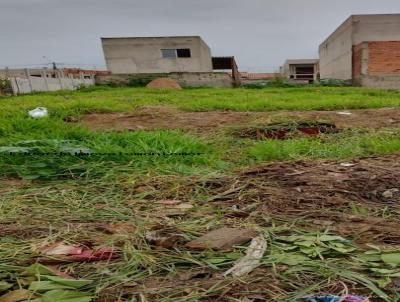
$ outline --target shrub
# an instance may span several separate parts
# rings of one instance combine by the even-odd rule
[[[351,80],[330,79],[329,79],[321,79],[319,83],[320,86],[338,87],[345,87],[352,86],[352,84]]]
[[[244,88],[254,89],[273,88],[289,88],[305,86],[290,81],[283,77],[275,77],[271,79],[272,80],[261,82],[255,83],[251,83],[243,85]]]
[[[9,80],[7,79],[0,79],[0,95],[11,94],[12,92],[11,84]]]
[[[128,79],[127,86],[132,87],[144,87],[153,80],[157,78],[164,77],[167,75],[163,74],[149,74],[147,75],[130,75]]]

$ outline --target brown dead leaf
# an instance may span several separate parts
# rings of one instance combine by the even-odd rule
[[[240,229],[223,227],[219,229],[212,231],[186,244],[186,247],[190,249],[197,250],[211,249],[220,250],[231,250],[234,245],[238,245],[243,244],[251,240],[256,234],[253,230],[249,229]]]
[[[27,290],[23,289],[19,289],[19,290],[12,291],[0,297],[0,302],[17,302],[26,300],[30,299],[34,297],[34,294],[31,292]]]

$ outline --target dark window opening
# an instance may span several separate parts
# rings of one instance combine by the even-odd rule
[[[191,56],[191,50],[189,49],[177,49],[177,57],[182,58],[190,58]]]
[[[312,80],[314,77],[314,67],[312,66],[310,67],[296,67],[296,78],[300,80]]]
[[[189,49],[161,49],[163,59],[164,58],[190,58],[191,56],[191,50]]]

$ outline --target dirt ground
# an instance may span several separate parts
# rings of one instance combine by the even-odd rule
[[[318,120],[333,123],[339,128],[346,128],[350,127],[361,128],[383,128],[387,127],[394,128],[400,127],[400,108],[366,109],[344,111],[352,113],[351,115],[338,114],[342,111],[288,111],[254,112],[216,111],[204,112],[187,112],[169,107],[154,107],[143,107],[131,113],[91,113],[84,116],[81,123],[93,130],[129,130],[133,131],[143,129],[147,130],[158,129],[186,129],[203,130],[212,129],[218,127],[244,127],[250,125],[260,125],[267,124],[272,122],[290,120]]]
[[[348,161],[302,161],[269,163],[239,171],[234,175],[203,179],[195,177],[156,177],[136,186],[128,185],[133,195],[147,193],[144,199],[126,200],[126,207],[131,209],[130,217],[140,221],[148,221],[141,231],[146,232],[162,229],[163,242],[148,242],[152,250],[147,250],[155,260],[166,255],[176,257],[178,251],[184,253],[187,249],[186,235],[191,221],[205,223],[191,226],[199,236],[206,232],[207,221],[218,220],[218,227],[235,227],[246,226],[256,230],[280,226],[288,234],[288,230],[330,231],[350,239],[361,249],[372,243],[376,246],[392,248],[399,247],[400,207],[400,154],[363,158]],[[213,289],[213,294],[199,301],[207,302],[216,301],[280,301],[293,288],[279,276],[290,269],[285,265],[277,265],[273,268],[264,266],[256,269],[248,276],[239,279],[223,278],[220,270],[195,265],[184,268],[177,267],[176,275],[154,274],[139,281],[103,288],[97,301],[105,302],[118,301],[167,301],[165,297],[182,301],[187,294]],[[60,221],[49,226],[31,217],[35,223],[0,224],[0,236],[16,236],[20,238],[47,238],[51,227],[52,233],[63,229],[67,226],[85,235],[89,230],[94,238],[104,238],[104,229],[99,229],[99,223],[78,223],[74,221]],[[354,284],[325,280],[325,292],[340,293],[345,285],[354,294],[362,294],[366,291]],[[296,275],[298,283],[310,286],[320,281],[318,276]],[[180,200],[186,207],[176,207],[170,210],[168,205],[162,205],[161,200]],[[132,233],[129,240],[143,247],[143,237]],[[78,269],[85,272],[94,268],[88,264]],[[114,225],[113,232],[117,232],[116,239],[121,237]]]
[[[220,220],[223,226],[251,225],[259,227],[268,227],[272,225],[291,225],[294,230],[299,227],[313,231],[330,231],[348,238],[353,238],[355,244],[362,248],[371,243],[382,248],[395,248],[400,243],[399,226],[400,210],[399,206],[400,198],[400,154],[381,157],[362,158],[350,162],[340,161],[305,161],[273,163],[255,167],[241,172],[237,176],[216,178],[205,182],[187,182],[184,190],[176,192],[176,180],[170,179],[171,183],[155,181],[147,185],[148,190],[161,191],[170,196],[187,200],[200,185],[211,196],[203,206],[198,205],[198,211],[185,214],[185,221],[201,217],[210,217],[217,212],[224,215]],[[116,291],[128,296],[141,294],[152,300],[173,293],[176,288],[185,288],[188,292],[192,288],[206,290],[219,282],[224,283],[223,290],[216,292],[215,296],[200,301],[248,301],[243,299],[255,299],[250,301],[284,301],[277,297],[286,291],[285,286],[276,279],[276,275],[269,268],[258,268],[241,281],[224,279],[218,271],[197,269],[180,272],[174,278],[156,277],[147,279],[130,288],[105,290],[99,301],[112,301]],[[332,283],[329,290],[334,293],[343,289],[343,284]],[[136,212],[138,216],[146,215],[147,219],[157,211],[157,205],[147,213]],[[276,266],[276,271],[287,270],[286,266]],[[175,234],[182,231],[178,227],[170,230]],[[356,207],[362,207],[367,212],[358,212]],[[306,276],[311,284],[318,281]],[[359,289],[353,288],[354,293],[363,294]],[[182,243],[177,243],[176,248],[183,249]],[[139,187],[138,192],[142,191],[144,187]],[[148,199],[156,198],[149,194]]]
[[[358,235],[362,243],[364,238],[368,242],[372,237],[376,241],[390,243],[400,242],[400,236],[398,232],[400,213],[400,154],[363,158],[350,161],[298,161],[270,163],[242,171],[236,176],[218,178],[199,183],[194,182],[179,184],[179,188],[186,188],[186,190],[176,191],[176,180],[165,181],[161,183],[147,184],[147,190],[154,191],[159,196],[160,191],[164,192],[164,198],[178,198],[184,200],[194,195],[200,185],[211,197],[206,201],[220,209],[224,213],[227,222],[232,218],[238,218],[242,221],[261,225],[265,225],[265,214],[272,219],[280,217],[284,220],[294,220],[301,218],[304,226],[308,226],[312,229],[329,229],[344,235]],[[355,209],[357,205],[370,211],[359,215]],[[379,211],[389,210],[390,214],[385,218],[379,218]],[[233,206],[241,210],[236,212],[231,210]],[[144,187],[138,187],[138,194]],[[148,194],[148,198],[152,199],[152,194]]]

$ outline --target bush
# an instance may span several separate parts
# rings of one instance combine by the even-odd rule
[[[289,88],[305,86],[295,83],[291,82],[285,78],[283,77],[274,77],[274,78],[268,81],[255,83],[251,83],[243,85],[244,88],[254,89],[273,88]]]
[[[12,92],[11,84],[9,80],[7,79],[0,79],[0,95],[11,94]]]
[[[132,87],[144,87],[153,80],[157,78],[164,77],[167,75],[163,74],[150,74],[148,75],[131,75],[129,76],[127,86]]]
[[[321,79],[319,83],[320,86],[337,87],[345,87],[352,86],[352,84],[351,80],[347,80],[331,79]]]

